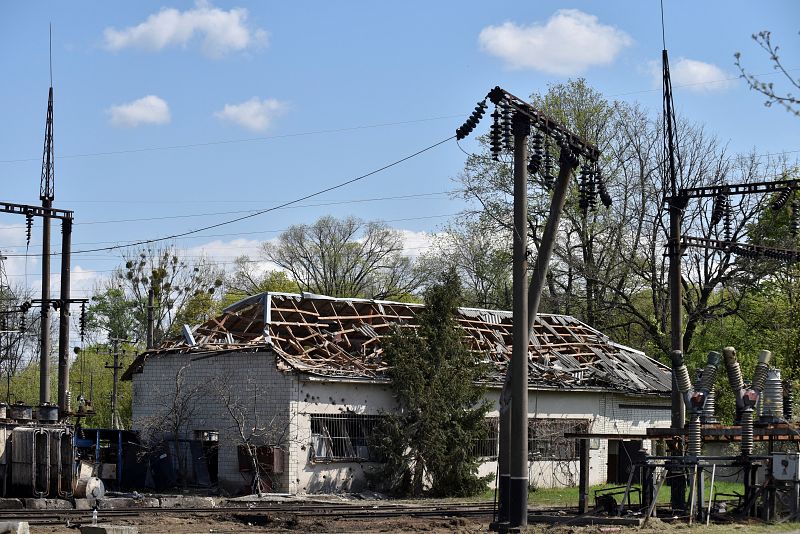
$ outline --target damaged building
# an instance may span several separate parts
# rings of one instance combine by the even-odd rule
[[[422,305],[361,299],[333,298],[310,294],[263,293],[240,301],[204,324],[184,329],[184,335],[138,356],[123,376],[133,381],[133,426],[147,439],[155,429],[167,436],[176,469],[183,464],[187,473],[201,473],[229,494],[251,490],[255,461],[266,474],[261,490],[295,493],[358,491],[366,486],[369,472],[377,467],[369,435],[384,413],[396,408],[383,355],[382,340],[399,325],[413,329]],[[630,463],[651,447],[644,434],[647,427],[670,427],[670,369],[634,349],[616,343],[598,331],[568,315],[539,315],[529,349],[529,444],[531,485],[542,487],[577,485],[578,465],[576,441],[563,436],[570,432],[641,435],[643,440],[592,439],[590,445],[590,484],[626,481]],[[486,393],[492,407],[487,415],[488,437],[473,445],[482,458],[481,474],[495,473],[498,444],[498,402],[512,346],[512,313],[462,307],[456,316],[468,346],[491,364]]]

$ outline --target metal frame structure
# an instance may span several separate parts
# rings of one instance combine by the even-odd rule
[[[58,301],[65,304],[59,307],[60,320],[59,324],[58,377],[58,406],[62,413],[68,413],[69,365],[69,303],[73,302],[70,296],[71,248],[71,239],[73,219],[73,211],[6,202],[0,202],[0,213],[7,213],[25,216],[29,222],[34,217],[41,217],[45,222],[55,218],[61,220],[62,230],[60,295]],[[44,404],[50,402],[49,383],[49,370],[45,362],[49,360],[49,340],[46,345],[43,340],[42,347],[47,348],[47,352],[43,352],[41,360],[40,403]],[[47,276],[48,296],[43,293],[41,301],[48,302],[53,301],[49,297],[49,260]],[[48,323],[42,323],[42,339],[49,337]],[[42,306],[42,318],[46,317],[44,310],[49,310],[49,306]],[[49,257],[49,249],[48,254],[42,258]]]

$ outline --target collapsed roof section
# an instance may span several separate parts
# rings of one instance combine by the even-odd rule
[[[392,335],[397,327],[417,328],[417,315],[423,305],[362,299],[334,298],[310,294],[263,293],[243,300],[225,309],[221,315],[163,343],[160,347],[140,355],[126,372],[126,378],[139,371],[148,356],[169,353],[205,354],[217,352],[275,352],[280,368],[318,376],[365,379],[385,379],[388,366],[383,356],[382,338]],[[537,318],[529,349],[529,380],[532,387],[563,389],[606,389],[639,393],[666,393],[670,391],[671,379],[669,368],[633,349],[614,343],[605,335],[570,316],[540,314]],[[490,363],[490,382],[503,382],[511,355],[512,337],[512,316],[511,312],[466,308],[460,308],[457,319],[468,347]]]

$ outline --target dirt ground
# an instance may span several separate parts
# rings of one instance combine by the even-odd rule
[[[422,532],[440,534],[455,532],[462,533],[480,533],[488,531],[488,522],[457,518],[432,519],[428,518],[398,518],[367,520],[360,519],[356,520],[315,518],[305,519],[293,516],[243,515],[228,514],[224,516],[195,515],[186,517],[168,516],[145,516],[134,519],[117,519],[112,524],[137,526],[140,534],[162,534],[257,533],[353,533],[417,533]],[[31,534],[75,534],[77,529],[64,526],[42,526],[32,525]]]
[[[224,516],[192,515],[186,517],[165,515],[116,520],[114,524],[137,526],[140,534],[186,534],[283,532],[288,533],[344,533],[352,534],[401,533],[488,533],[488,521],[457,518],[398,518],[366,520],[328,519],[275,515],[243,515],[229,514]],[[531,525],[527,531],[532,534],[652,534],[679,534],[683,533],[702,534],[716,534],[733,533],[749,534],[791,532],[800,533],[800,524],[766,525],[758,523],[703,526],[689,527],[685,524],[667,523],[657,521],[643,528],[605,526]],[[64,534],[74,534],[78,530],[64,526],[31,526],[31,533]]]

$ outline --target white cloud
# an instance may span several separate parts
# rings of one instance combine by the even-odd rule
[[[401,229],[398,231],[402,234],[404,241],[404,245],[403,254],[415,259],[422,254],[426,253],[431,247],[437,234],[435,234],[423,231],[416,231]]]
[[[202,36],[202,50],[205,55],[215,58],[221,57],[232,51],[239,51],[255,46],[267,44],[267,33],[263,29],[247,27],[248,10],[243,8],[233,8],[228,11],[214,7],[210,2],[198,1],[193,9],[182,11],[172,8],[163,8],[157,13],[151,15],[140,24],[119,30],[109,27],[104,30],[105,46],[111,50],[118,50],[129,47],[141,48],[146,50],[157,51],[169,46],[176,45],[186,47],[196,34]]]
[[[670,71],[673,87],[680,87],[697,92],[723,91],[731,87],[735,82],[734,77],[713,64],[681,57],[670,66]],[[649,63],[653,81],[654,87],[661,87],[662,81],[662,62],[652,61]]]
[[[504,60],[509,67],[517,69],[532,69],[560,75],[572,75],[580,73],[592,66],[610,64],[622,50],[633,42],[630,36],[613,26],[601,24],[596,16],[588,14],[576,9],[562,9],[555,12],[544,25],[535,23],[529,26],[521,26],[509,21],[499,26],[488,26],[480,32],[479,41],[483,50]]]
[[[232,122],[253,131],[264,131],[270,126],[276,117],[285,113],[287,109],[287,105],[283,102],[273,99],[268,99],[260,100],[257,96],[238,104],[226,104],[222,110],[214,113],[214,116],[220,119]]]
[[[112,125],[123,127],[133,127],[143,124],[164,124],[170,122],[171,117],[167,102],[155,95],[149,95],[126,104],[114,105],[107,110]]]
[[[212,241],[186,249],[185,254],[191,258],[203,256],[212,261],[226,264],[225,267],[229,268],[235,258],[246,254],[251,259],[256,259],[260,256],[260,252],[265,241],[242,238],[238,238],[229,241],[217,240]]]

